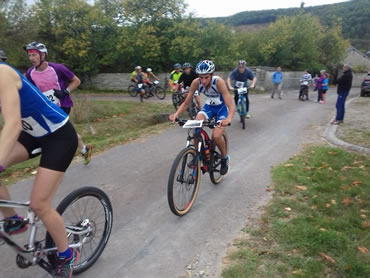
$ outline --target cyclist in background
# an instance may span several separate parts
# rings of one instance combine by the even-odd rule
[[[5,52],[4,50],[0,49],[0,62],[5,62],[8,58],[8,57]]]
[[[28,57],[33,66],[27,70],[26,75],[27,79],[42,92],[47,95],[48,99],[55,103],[58,106],[69,116],[73,103],[70,94],[71,91],[76,89],[80,84],[80,79],[64,65],[55,63],[47,62],[46,60],[48,52],[46,47],[44,44],[37,42],[32,42],[24,47],[28,55]],[[79,146],[81,154],[84,158],[86,166],[91,160],[92,148],[91,144],[86,145],[84,144],[80,135],[78,135]]]
[[[196,73],[200,76],[192,82],[189,91],[188,96],[176,112],[168,117],[174,122],[187,108],[192,98],[197,90],[206,96],[205,104],[202,109],[198,114],[196,118],[198,120],[207,120],[216,117],[216,119],[219,124],[217,128],[213,129],[212,136],[222,155],[220,174],[224,175],[228,172],[230,157],[227,152],[225,144],[222,135],[226,126],[231,123],[234,112],[234,106],[225,82],[221,77],[213,75],[215,70],[215,66],[213,62],[209,60],[205,60],[198,63],[196,67]],[[199,132],[199,130],[195,130],[195,132]]]
[[[192,66],[190,63],[186,62],[183,65],[183,72],[178,81],[175,91],[178,91],[181,84],[183,89],[182,92],[184,94],[184,98],[186,98],[190,88],[191,84],[198,76],[194,70],[193,71]],[[197,90],[194,94],[196,104],[200,111],[201,107],[199,92]]]
[[[136,71],[140,68],[141,70],[141,66],[136,66],[134,71],[130,74],[130,81],[134,82],[135,84],[135,77],[138,71]]]
[[[233,70],[227,79],[227,84],[230,90],[234,90],[234,100],[236,107],[238,104],[239,95],[236,89],[245,87],[248,88],[254,88],[257,80],[255,76],[252,71],[248,68],[246,66],[246,61],[244,60],[239,60],[238,65],[238,67]],[[246,107],[248,112],[246,116],[246,118],[250,118],[251,116],[249,110],[249,101],[248,94],[246,94]],[[248,80],[252,80],[252,82],[250,86],[248,84]],[[230,84],[232,80],[233,84]]]
[[[182,73],[181,68],[181,64],[177,63],[174,66],[174,70],[171,72],[170,77],[168,81],[168,83],[170,87],[173,91],[176,91],[176,86],[180,77],[181,77]]]
[[[134,77],[134,82],[136,83],[137,89],[138,94],[139,92],[140,97],[140,101],[143,102],[143,98],[145,93],[146,86],[144,80],[144,74],[142,71],[142,70],[141,66],[137,66],[136,69],[137,73]]]
[[[1,112],[4,122],[0,137],[0,174],[8,167],[33,157],[32,151],[37,148],[41,148],[42,152],[39,166],[34,181],[30,199],[30,207],[44,224],[55,243],[58,250],[58,259],[55,277],[71,278],[73,269],[79,258],[79,251],[69,248],[65,226],[62,217],[52,206],[52,200],[55,193],[64,176],[65,171],[69,166],[75,154],[78,144],[77,134],[67,115],[62,109],[51,102],[19,72],[0,61],[0,98]],[[0,210],[6,219],[5,230],[8,234],[17,234],[26,230],[27,226],[13,208],[0,208]],[[0,199],[10,200],[10,195],[5,185],[0,185]]]
[[[145,73],[144,74],[144,83],[148,84],[149,89],[153,84],[153,83],[150,78],[154,79],[158,81],[159,81],[159,79],[153,72],[151,68],[147,68]]]

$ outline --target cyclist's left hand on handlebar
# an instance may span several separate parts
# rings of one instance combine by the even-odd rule
[[[230,125],[230,122],[232,121],[225,119],[227,120],[221,120],[218,125],[218,127],[224,127]]]

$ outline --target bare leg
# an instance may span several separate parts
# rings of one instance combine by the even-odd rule
[[[67,237],[64,222],[62,218],[58,212],[51,206],[52,199],[56,191],[58,186],[61,182],[65,172],[61,172],[39,167],[34,183],[31,195],[31,201],[30,206],[37,216],[41,219],[54,241],[57,248],[59,252],[65,251],[68,247]]]
[[[78,141],[78,147],[80,151],[82,151],[85,145],[83,141],[81,136],[78,134],[77,133]]]
[[[222,135],[224,131],[224,127],[218,127],[214,128],[212,136],[213,139],[220,150],[222,157],[226,158],[227,154],[225,142]]]
[[[7,168],[17,163],[22,162],[28,159],[29,157],[27,150],[25,149],[23,145],[18,142],[17,142],[13,149],[12,153],[11,154],[6,160],[3,167]],[[7,200],[11,200],[11,198],[8,190],[6,186],[1,184],[1,181],[0,184],[0,199]],[[16,214],[15,210],[11,208],[0,208],[0,210],[4,216],[5,217],[10,217]]]
[[[204,114],[202,114],[198,113],[196,117],[196,120],[206,120],[206,118]],[[198,144],[198,142],[199,142],[197,138],[194,138],[194,141],[193,139],[195,147],[197,148]]]

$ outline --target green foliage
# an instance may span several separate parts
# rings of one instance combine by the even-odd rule
[[[169,71],[174,63],[187,61],[194,64],[203,59],[213,59],[218,70],[230,70],[238,59],[246,59],[250,65],[283,66],[287,68],[298,69],[307,68],[317,70],[323,67],[334,69],[348,43],[341,36],[341,20],[334,20],[323,26],[317,18],[305,13],[306,9],[295,10],[296,16],[282,17],[268,27],[257,33],[237,32],[227,25],[221,24],[215,20],[203,21],[184,14],[186,6],[184,2],[172,0],[145,1],[131,0],[98,0],[93,3],[86,0],[39,0],[31,7],[27,7],[24,0],[5,0],[0,9],[0,43],[10,57],[9,62],[17,67],[24,68],[30,66],[22,46],[32,41],[40,41],[46,44],[49,52],[48,60],[66,64],[80,77],[90,76],[100,72],[131,72],[134,66],[152,67],[155,71]],[[270,15],[275,20],[282,11],[278,10]]]
[[[305,14],[301,11],[297,15],[289,17],[282,17],[258,33],[251,33],[243,32],[240,36],[241,43],[239,52],[245,55],[250,64],[256,65],[275,66],[282,66],[286,68],[297,69],[302,70],[306,68],[313,70],[318,70],[323,67],[333,69],[341,59],[348,44],[343,38],[341,34],[341,30],[339,26],[325,27],[321,25],[318,18],[314,17],[310,14]]]
[[[285,16],[292,16],[296,14],[300,11],[320,17],[319,18],[322,25],[329,26],[342,25],[344,38],[349,39],[353,46],[364,51],[368,51],[370,40],[370,30],[368,27],[370,23],[370,1],[366,0],[353,0],[335,4],[310,7],[282,9],[273,10],[251,11],[242,12],[228,17],[216,18],[217,22],[234,26],[248,25],[253,24],[261,24],[272,23]]]

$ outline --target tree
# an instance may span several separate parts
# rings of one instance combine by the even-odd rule
[[[186,5],[184,1],[170,0],[158,0],[154,1],[150,0],[124,0],[123,4],[127,21],[134,24],[150,23],[158,27],[158,23],[163,19],[181,19],[186,9]]]

